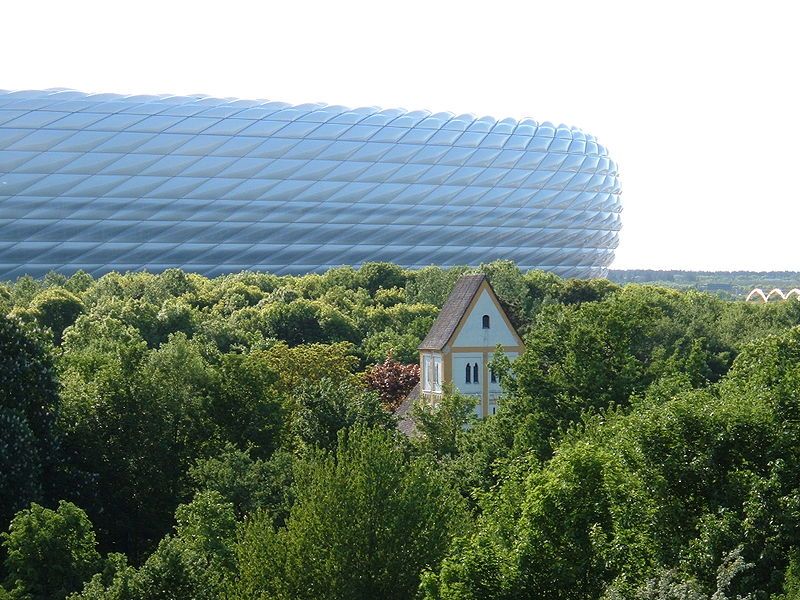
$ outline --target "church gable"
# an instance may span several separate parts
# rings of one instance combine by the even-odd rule
[[[423,342],[419,346],[419,351],[442,351],[446,347],[481,348],[493,348],[499,344],[510,349],[522,347],[523,342],[513,327],[490,285],[483,274],[463,275],[456,283],[433,326]]]
[[[499,344],[505,347],[517,347],[523,344],[514,330],[503,310],[487,283],[481,288],[462,318],[450,343],[453,348],[493,348]]]

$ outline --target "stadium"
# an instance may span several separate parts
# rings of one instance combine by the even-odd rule
[[[249,270],[292,273],[319,272],[334,266],[385,260],[409,267],[471,265],[498,259],[512,259],[523,269],[544,269],[566,277],[603,277],[613,259],[621,223],[620,188],[616,164],[593,136],[571,127],[543,122],[370,107],[364,108],[192,96],[127,96],[49,89],[44,91],[0,92],[0,280],[28,274],[38,277],[52,270],[68,274],[81,269],[93,274],[142,269],[157,272],[173,266],[207,275]]]

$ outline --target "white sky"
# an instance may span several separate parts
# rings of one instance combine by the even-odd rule
[[[614,268],[800,270],[798,179],[800,159],[800,3],[776,0],[749,1],[675,0],[663,3],[636,1],[487,1],[483,3],[409,0],[398,2],[228,0],[215,2],[173,0],[95,1],[2,0],[0,46],[0,89],[67,87],[92,92],[204,94],[290,101],[397,107],[533,118],[575,125],[597,136],[620,166],[623,187],[624,227]]]

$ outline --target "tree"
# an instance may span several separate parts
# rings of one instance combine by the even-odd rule
[[[95,319],[110,317],[136,329],[149,346],[155,348],[168,339],[170,334],[180,332],[190,336],[195,333],[199,317],[196,310],[182,299],[169,298],[161,303],[155,303],[139,298],[123,298],[111,297],[100,300],[91,307],[89,314]]]
[[[527,288],[522,273],[512,260],[497,260],[490,263],[482,264],[479,269],[485,274],[497,296],[505,308],[510,320],[517,328],[521,328],[524,322]]]
[[[11,310],[13,302],[11,292],[8,286],[0,283],[0,313],[5,314]]]
[[[0,522],[5,524],[17,510],[42,496],[43,479],[38,442],[24,414],[17,410],[0,406]]]
[[[86,583],[82,590],[69,596],[67,600],[147,600],[142,597],[136,581],[137,570],[129,565],[126,555],[119,553],[110,553],[106,558],[103,570],[93,576],[91,580]],[[164,593],[169,593],[171,590],[165,588]]]
[[[364,375],[364,380],[368,388],[378,393],[381,401],[386,408],[390,410],[396,409],[414,387],[419,383],[420,369],[418,364],[403,364],[397,362],[390,353],[383,362],[369,368]]]
[[[605,279],[592,279],[588,280],[576,279],[564,280],[558,294],[559,301],[565,304],[579,304],[585,302],[593,302],[600,301],[612,293],[619,291],[619,286]]]
[[[63,385],[63,408],[60,421],[65,455],[73,470],[85,474],[88,483],[71,491],[92,516],[105,547],[127,551],[137,560],[166,532],[175,507],[182,500],[181,460],[185,455],[178,443],[184,420],[177,401],[166,399],[186,392],[181,376],[191,370],[202,371],[195,361],[188,358],[185,365],[166,386],[158,379],[158,369],[151,373],[145,370],[148,354],[146,343],[134,329],[114,319],[90,320],[84,314],[65,335],[60,367]],[[165,349],[164,354],[149,360],[153,367],[170,355],[172,349]]]
[[[720,339],[714,328],[719,301],[709,296],[683,295],[675,291],[642,286],[628,286],[604,296],[602,300],[566,305],[550,303],[543,304],[527,337],[525,351],[513,364],[510,377],[504,378],[505,404],[517,407],[516,422],[508,424],[526,439],[539,438],[540,458],[547,458],[552,450],[551,437],[558,437],[558,431],[580,421],[582,412],[602,410],[615,405],[627,406],[632,397],[641,395],[658,380],[681,374],[686,376],[693,387],[703,387],[719,379],[728,368],[735,350]]]
[[[267,363],[272,370],[279,375],[278,390],[287,394],[296,387],[306,383],[317,382],[327,379],[335,383],[355,381],[354,371],[358,362],[353,353],[354,349],[351,343],[341,342],[333,344],[305,344],[289,348],[284,342],[275,344],[265,351]]]
[[[36,600],[61,600],[71,593],[80,589],[101,567],[101,558],[96,548],[97,544],[91,522],[83,511],[72,503],[61,501],[55,511],[43,507],[35,503],[15,516],[7,533],[0,534],[7,553],[5,568],[7,573],[6,584],[16,594]]]
[[[373,297],[379,289],[403,288],[406,286],[407,278],[406,271],[401,267],[392,263],[378,262],[368,262],[363,264],[359,270],[359,274],[364,283],[364,286]]]
[[[356,339],[355,327],[346,316],[336,309],[318,302],[302,299],[298,299],[291,302],[276,302],[268,305],[261,311],[261,318],[266,335],[285,341],[290,346],[323,342],[352,341]]]
[[[368,329],[375,333],[386,330],[392,330],[399,334],[409,333],[417,336],[420,341],[427,333],[439,312],[436,306],[429,304],[418,304],[398,304],[388,307],[378,305],[367,310]]]
[[[603,596],[603,600],[621,600],[632,597],[636,600],[726,600],[730,599],[743,600],[753,600],[753,594],[739,595],[732,596],[730,589],[735,579],[753,567],[753,565],[744,561],[741,556],[741,547],[730,552],[716,570],[716,589],[709,594],[695,579],[686,576],[675,570],[661,570],[656,577],[650,579],[631,593],[627,590],[620,590],[613,585],[607,589]]]
[[[83,270],[78,270],[68,278],[64,285],[65,289],[66,289],[74,294],[80,295],[91,287],[94,283],[94,278]]]
[[[377,395],[349,382],[335,382],[325,379],[319,382],[311,382],[297,387],[292,395],[293,408],[290,427],[290,431],[295,448],[300,449],[316,448],[331,449],[335,448],[340,432],[355,425],[370,427],[378,427],[389,430],[394,428],[395,422],[392,416],[381,403]]]
[[[253,459],[250,450],[241,450],[229,443],[219,455],[212,457],[199,459],[190,469],[190,475],[198,492],[212,491],[218,493],[224,501],[232,504],[238,519],[259,511],[267,512],[276,523],[283,523],[291,505],[291,485],[293,478],[293,455],[285,450],[276,451],[268,460]]]
[[[477,398],[462,394],[449,383],[446,383],[441,398],[435,405],[426,400],[420,400],[414,406],[412,415],[419,435],[416,443],[427,452],[439,457],[455,457],[458,452],[459,440],[469,426],[476,423],[474,410],[477,403]]]
[[[84,310],[84,306],[81,300],[71,292],[59,287],[52,287],[43,291],[34,298],[29,307],[29,311],[40,325],[48,328],[52,331],[56,345],[60,345],[64,329],[74,323],[77,318]]]
[[[249,448],[255,457],[268,457],[279,446],[282,431],[285,427],[286,412],[279,390],[279,375],[272,368],[270,360],[265,352],[256,350],[242,353],[229,353],[218,356],[211,365],[207,360],[205,368],[215,374],[204,392],[206,400],[202,409],[202,419],[209,422],[209,429],[214,430],[215,450],[229,442],[240,448]],[[169,371],[164,373],[169,378]]]
[[[5,525],[16,511],[41,498],[57,480],[54,474],[57,465],[58,441],[55,425],[60,403],[52,359],[39,331],[27,329],[17,320],[0,315],[0,527]]]
[[[783,594],[774,597],[778,600],[800,600],[800,553],[796,549],[791,552],[789,564],[785,573],[783,587]]]
[[[488,598],[596,598],[611,588],[623,597],[690,597],[695,592],[712,598],[743,597],[765,598],[781,590],[789,549],[796,547],[800,534],[797,516],[800,404],[797,391],[800,387],[800,327],[777,338],[767,338],[744,349],[728,376],[711,391],[676,388],[673,395],[665,397],[666,387],[657,394],[638,399],[629,410],[609,408],[584,417],[562,433],[551,459],[529,463],[521,456],[508,463],[499,484],[479,497],[481,516],[473,537],[444,560],[439,575],[429,577],[426,590],[430,597],[449,598],[476,597],[482,581],[482,565],[497,564],[502,576]],[[492,420],[475,428],[479,431],[491,426]],[[478,556],[465,562],[463,556]]]
[[[458,278],[468,271],[468,267],[453,267],[445,269],[437,266],[428,266],[415,271],[411,271],[409,280],[406,286],[406,294],[409,303],[418,303],[429,304],[439,308],[443,305]]]
[[[544,303],[557,301],[559,297],[565,281],[553,273],[544,271],[534,270],[530,270],[523,277],[527,290],[528,309],[536,309]]]
[[[299,464],[295,490],[297,498],[285,527],[275,531],[270,520],[257,517],[247,522],[237,549],[239,577],[232,595],[237,598],[316,598],[320,599],[363,598],[407,599],[415,594],[422,568],[438,564],[452,536],[462,531],[464,515],[462,502],[431,463],[421,459],[409,460],[390,432],[357,427],[347,433],[341,431],[335,454],[313,452]]]
[[[12,292],[13,304],[18,307],[26,308],[32,300],[42,289],[42,284],[28,275],[23,275],[16,280],[13,286]]]
[[[0,318],[0,507],[7,524],[17,510],[63,498],[87,510],[102,550],[124,549],[101,560],[85,534],[50,534],[47,525],[24,537],[28,564],[56,563],[35,548],[58,548],[57,579],[75,575],[70,590],[93,575],[72,600],[366,597],[449,599],[659,600],[794,599],[797,593],[800,522],[800,333],[800,302],[755,304],[723,301],[708,294],[602,281],[564,280],[542,271],[523,274],[510,262],[500,261],[480,267],[526,331],[526,351],[513,362],[497,355],[490,365],[505,389],[496,416],[473,420],[474,399],[447,391],[440,403],[416,406],[416,436],[402,437],[376,391],[392,404],[415,382],[416,348],[463,268],[408,271],[390,264],[296,276],[244,272],[211,279],[183,272],[110,274],[98,280],[54,274],[0,286],[0,308],[28,319]],[[0,598],[30,598],[22,579],[48,584],[39,565],[10,581],[4,571]],[[57,351],[38,327],[52,317],[50,327],[64,336]],[[86,309],[56,323],[72,293]]]
[[[236,527],[232,505],[225,503],[216,492],[199,493],[190,504],[179,506],[176,512],[177,525],[175,535],[168,535],[162,539],[155,551],[138,570],[129,567],[126,560],[114,559],[115,563],[106,572],[95,575],[80,594],[73,596],[70,600],[214,600],[220,597],[227,579],[232,576],[233,560],[233,548]]]
[[[410,365],[416,363],[419,358],[418,347],[423,338],[413,333],[399,333],[393,329],[387,329],[368,335],[364,340],[361,349],[368,362],[379,363],[391,356],[404,365]]]
[[[205,354],[205,348],[181,333],[174,334],[156,350],[149,350],[136,331],[112,319],[86,324],[80,321],[67,335],[62,360],[64,387],[64,440],[74,467],[94,477],[94,484],[77,491],[98,526],[103,542],[130,553],[136,560],[152,549],[169,528],[177,504],[188,499],[191,487],[187,471],[198,459],[217,455],[227,445],[250,450],[256,458],[267,458],[279,445],[284,414],[276,374],[271,370],[269,357],[258,351],[242,354]],[[74,339],[87,328],[95,335]]]

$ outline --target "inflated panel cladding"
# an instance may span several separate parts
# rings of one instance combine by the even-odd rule
[[[67,273],[82,269],[97,275],[112,270],[182,268],[211,275],[247,269],[284,273],[318,271],[342,264],[389,261],[409,266],[475,264],[505,257],[525,268],[542,268],[570,277],[603,276],[614,255],[621,223],[617,166],[592,136],[565,125],[395,109],[364,108],[196,97],[91,95],[71,90],[0,92],[0,279],[27,274],[39,276],[53,269]]]

